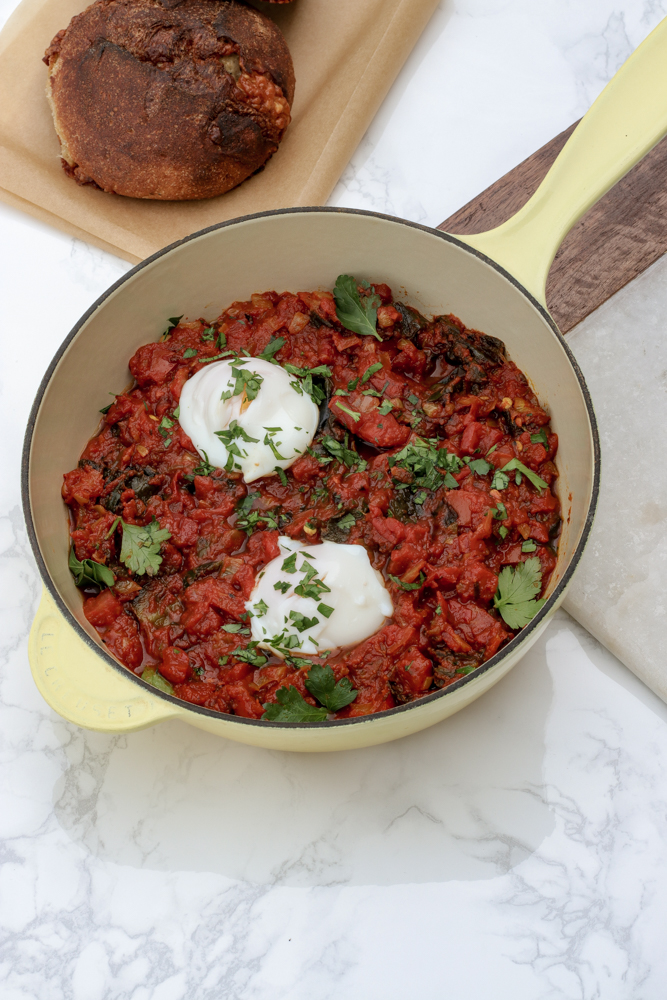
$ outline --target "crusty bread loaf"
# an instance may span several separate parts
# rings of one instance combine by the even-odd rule
[[[289,122],[295,82],[291,57],[283,36],[271,19],[239,0],[97,0],[54,37],[44,59],[49,68],[47,94],[60,140],[63,169],[81,184],[93,184],[108,192],[132,197],[165,200],[201,199],[218,195],[233,188],[265,164],[278,147]]]

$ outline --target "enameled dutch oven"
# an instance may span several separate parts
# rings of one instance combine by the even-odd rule
[[[29,655],[34,678],[46,701],[63,717],[81,726],[107,732],[128,732],[174,717],[218,735],[275,750],[327,751],[372,745],[414,733],[460,710],[498,682],[535,642],[563,598],[590,531],[598,491],[599,453],[594,414],[581,372],[545,307],[546,276],[557,247],[576,220],[667,132],[667,21],[662,22],[612,80],[573,134],[538,191],[515,217],[495,231],[462,239],[387,216],[351,210],[300,208],[249,216],[199,232],[147,259],[110,288],[77,323],[50,365],[36,397],[25,439],[23,474],[24,509],[31,541],[45,586],[43,598],[31,632]],[[544,607],[523,631],[486,663],[453,685],[410,703],[369,717],[309,724],[271,723],[223,715],[161,693],[114,660],[82,614],[82,599],[68,569],[68,523],[60,492],[63,473],[72,467],[95,429],[94,417],[112,390],[119,391],[128,383],[127,361],[140,345],[161,335],[168,315],[213,319],[230,303],[266,289],[295,291],[331,287],[340,272],[386,283],[425,314],[455,313],[469,326],[504,340],[511,357],[527,375],[559,438],[558,487],[564,518],[557,563]]]

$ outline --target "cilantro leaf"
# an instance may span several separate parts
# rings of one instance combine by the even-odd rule
[[[192,348],[189,348],[184,351],[183,356],[184,359],[188,359],[197,356],[198,351]]]
[[[404,590],[409,591],[419,589],[423,584],[425,580],[424,574],[420,572],[419,580],[413,583],[408,583],[404,582],[399,578],[393,575],[389,574],[389,577],[393,582]]]
[[[192,476],[210,476],[213,471],[214,471],[215,467],[211,465],[208,459],[207,453],[202,449],[204,457],[204,461],[200,463],[197,467],[193,469]]]
[[[530,440],[531,438],[531,443],[535,444],[540,443],[544,445],[544,447],[548,449],[548,440],[546,431],[544,427],[537,432],[530,435]]]
[[[383,365],[380,361],[369,366],[365,371],[361,377],[362,384],[368,382],[371,376],[382,369]]]
[[[174,689],[170,682],[165,678],[152,666],[148,666],[144,670],[141,676],[142,679],[157,689],[169,694],[174,694]]]
[[[502,473],[507,473],[515,470],[521,474],[525,475],[534,486],[539,489],[548,489],[548,484],[535,473],[527,467],[516,458],[514,458],[499,470]]]
[[[509,476],[501,470],[497,470],[494,474],[491,485],[492,489],[501,490],[506,489],[509,484]]]
[[[330,712],[336,712],[348,705],[357,697],[358,691],[353,688],[349,679],[345,677],[336,683],[332,668],[328,666],[315,665],[309,670],[306,681],[306,686],[312,695]]]
[[[71,547],[69,555],[69,568],[74,577],[75,583],[79,587],[92,584],[101,588],[114,586],[115,578],[111,570],[107,567],[90,559],[86,559],[79,561],[75,553],[74,547]]]
[[[308,704],[295,686],[290,684],[289,688],[281,687],[276,692],[276,702],[263,705],[265,711],[261,719],[269,721],[294,722],[305,722],[324,721],[328,713],[326,708],[318,708]]]
[[[472,459],[466,462],[473,471],[481,476],[486,476],[493,467],[491,463],[482,458]]]
[[[152,521],[146,526],[128,524],[119,517],[112,527],[112,531],[119,522],[122,527],[122,543],[120,557],[120,561],[124,563],[130,571],[138,575],[155,575],[158,571],[162,561],[160,554],[161,543],[171,538],[171,533],[166,529],[161,529],[157,519],[153,517]]]
[[[281,566],[281,570],[288,573],[296,573],[296,566],[297,552],[294,552],[284,560]]]
[[[451,474],[459,471],[463,466],[462,460],[444,448],[437,448],[438,440],[417,438],[413,442],[407,445],[400,451],[388,459],[389,466],[398,465],[412,474],[411,488],[434,491],[444,484],[449,488],[457,488],[458,484]]]
[[[356,519],[354,515],[350,512],[346,514],[337,522],[336,527],[344,531],[349,531],[356,523]]]
[[[522,629],[537,613],[545,603],[545,599],[535,600],[541,588],[541,564],[539,558],[533,557],[517,566],[514,570],[508,566],[504,567],[498,578],[498,586],[494,599],[494,605],[511,629]]]
[[[200,334],[200,338],[202,341],[211,342],[216,339],[216,333],[215,328],[212,326],[207,328]]]
[[[338,408],[347,414],[353,419],[355,423],[358,423],[360,419],[360,413],[356,411],[350,409],[337,398],[335,401]]]
[[[393,404],[391,400],[385,399],[382,403],[378,408],[378,413],[384,416],[390,413],[393,408]]]
[[[245,649],[240,647],[232,651],[232,655],[237,659],[248,663],[254,666],[260,667],[265,665],[267,661],[266,657],[256,651],[259,642],[255,641],[249,643]]]
[[[319,603],[317,607],[318,612],[328,619],[335,609],[323,603]]]
[[[361,298],[357,289],[357,282],[351,275],[339,275],[335,284],[334,291],[337,319],[347,329],[361,335],[370,335],[381,341],[382,339],[376,328],[377,322],[377,309],[381,301],[378,295]]]
[[[319,619],[316,617],[309,618],[300,612],[290,610],[289,617],[297,631],[301,633],[313,627],[319,623]]]
[[[273,361],[275,355],[285,344],[285,337],[273,338],[273,336],[258,358],[268,361]]]
[[[364,471],[367,466],[367,462],[358,455],[357,452],[347,447],[348,438],[346,434],[345,443],[340,442],[329,436],[323,437],[322,442],[323,447],[335,458],[340,462],[351,468],[357,467],[359,471]]]

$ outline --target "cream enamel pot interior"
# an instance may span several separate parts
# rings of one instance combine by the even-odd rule
[[[23,473],[24,508],[32,545],[45,583],[43,598],[31,632],[29,653],[34,679],[47,702],[62,716],[78,725],[106,732],[128,732],[174,717],[227,738],[273,749],[327,751],[373,745],[421,730],[465,707],[503,677],[537,639],[563,597],[590,530],[598,491],[599,452],[593,411],[581,373],[545,307],[544,290],[549,267],[562,238],[577,219],[667,132],[667,22],[663,22],[625,64],[575,131],[537,193],[513,219],[493,232],[462,239],[389,217],[348,210],[304,208],[247,217],[197,233],[144,261],[108,290],[79,321],[52,362],[37,395],[26,434]],[[294,291],[332,286],[339,272],[388,283],[397,295],[427,314],[455,313],[468,325],[504,340],[512,359],[527,374],[559,437],[559,490],[564,517],[558,560],[544,608],[516,638],[476,671],[446,689],[375,716],[314,724],[269,723],[222,715],[164,695],[128,671],[108,653],[82,614],[82,601],[69,572],[67,519],[60,494],[63,473],[75,466],[110,390],[120,391],[128,382],[127,360],[139,346],[162,335],[168,315],[213,319],[231,302],[267,289]]]

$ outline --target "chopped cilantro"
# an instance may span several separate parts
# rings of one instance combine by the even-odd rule
[[[531,443],[536,444],[540,443],[544,445],[544,447],[548,449],[548,441],[547,434],[545,428],[541,428],[538,432],[531,434],[530,439],[531,439]]]
[[[285,722],[307,722],[324,721],[328,713],[326,708],[320,708],[309,705],[294,685],[288,687],[281,687],[276,692],[276,702],[264,704],[265,711],[262,717],[263,720]]]
[[[281,461],[283,460],[287,460],[287,456],[282,456],[277,449],[276,444],[272,439],[273,434],[277,433],[275,429],[267,430],[263,443],[263,444],[268,446],[271,450],[275,458]],[[276,443],[280,445],[281,442]]]
[[[216,342],[216,349],[223,350],[227,345],[227,341],[225,332],[219,331],[218,338]]]
[[[240,632],[243,627],[242,623],[229,623],[222,626],[223,630],[229,633],[236,633]]]
[[[221,400],[225,400],[238,395],[245,393],[246,398],[250,401],[256,398],[264,380],[262,376],[238,366],[242,363],[245,363],[243,359],[237,362],[231,368],[231,373],[235,380],[233,387],[229,381],[228,384],[231,388],[221,394]]]
[[[381,300],[377,295],[366,296],[362,299],[358,292],[356,279],[349,275],[339,275],[336,281],[334,291],[337,319],[347,329],[361,335],[370,335],[381,341],[382,337],[377,331],[377,310]]]
[[[210,476],[213,471],[214,471],[215,467],[211,465],[208,459],[207,453],[203,450],[204,460],[192,470],[192,474],[187,475],[185,478],[191,479],[195,476]]]
[[[508,516],[507,511],[505,506],[502,502],[498,501],[496,507],[491,509],[492,516],[496,519],[503,520],[507,519]]]
[[[278,476],[283,486],[287,486],[288,482],[287,477],[284,470],[280,467],[276,466],[274,470]]]
[[[291,574],[297,572],[296,566],[297,552],[294,552],[284,560],[280,570]]]
[[[493,467],[493,466],[483,458],[467,460],[466,464],[476,473],[481,476],[486,476]]]
[[[390,468],[397,465],[411,473],[413,478],[410,487],[433,491],[444,485],[452,489],[457,488],[458,484],[451,473],[460,469],[464,463],[457,457],[443,448],[437,448],[438,440],[416,438],[414,442],[407,445],[399,452],[388,459]]]
[[[201,333],[200,338],[203,341],[210,342],[215,340],[216,336],[215,328],[212,326],[207,328]]]
[[[353,688],[349,678],[344,677],[336,683],[332,668],[328,666],[313,665],[307,674],[306,686],[312,695],[330,712],[336,712],[348,705],[357,697],[358,692]]]
[[[260,667],[265,665],[267,661],[265,656],[256,652],[258,642],[249,642],[247,648],[238,648],[233,651],[231,655],[237,659],[255,666]]]
[[[504,474],[515,470],[519,473],[525,475],[532,484],[539,489],[548,489],[548,484],[535,473],[527,467],[516,458],[514,458],[503,467],[499,472]]]
[[[268,606],[262,598],[257,604],[253,605],[253,610],[256,617],[262,617],[266,614],[268,610]]]
[[[351,513],[346,513],[337,523],[337,527],[344,531],[348,531],[356,524],[356,520],[355,516]]]
[[[361,383],[363,384],[369,381],[372,375],[381,370],[383,366],[381,362],[377,362],[369,366],[365,371],[361,377]]]
[[[492,489],[503,490],[507,488],[509,484],[509,476],[501,470],[497,470],[494,474],[491,485]]]
[[[363,459],[354,451],[348,448],[348,436],[346,435],[343,443],[336,440],[332,437],[327,436],[323,437],[322,442],[323,447],[336,459],[350,468],[356,468],[360,471],[364,471],[367,466],[367,462]]]
[[[173,416],[175,420],[178,420],[180,416],[180,405],[177,405],[177,406],[173,412]]]
[[[316,617],[309,618],[300,612],[290,610],[289,617],[297,631],[301,633],[313,627],[319,623],[319,619]]]
[[[545,599],[538,600],[534,599],[541,589],[541,566],[539,558],[533,557],[518,565],[514,570],[508,566],[504,567],[498,578],[498,586],[494,599],[494,605],[510,628],[519,629],[525,626],[537,613],[545,603]]]
[[[258,358],[276,363],[274,360],[274,356],[285,344],[285,337],[273,338],[273,336]]]
[[[413,583],[405,583],[399,578],[390,574],[389,577],[393,582],[404,590],[409,591],[419,589],[423,584],[425,580],[424,574],[420,573],[419,580]]]
[[[504,540],[507,536],[509,532],[509,530],[506,526],[502,525],[498,529],[500,537]]]
[[[385,399],[382,403],[378,408],[378,413],[384,416],[390,413],[393,408],[393,404],[391,400]]]
[[[357,388],[359,381],[359,376],[348,382],[347,389],[350,392]]]
[[[339,398],[336,401],[338,408],[347,414],[352,417],[356,424],[360,419],[360,413],[350,409],[341,402]]]
[[[330,617],[334,610],[335,609],[322,603],[320,603],[317,608],[318,612],[322,614],[327,619]]]
[[[535,541],[531,539],[523,541],[521,549],[523,553],[531,552],[535,552],[537,548]]]
[[[189,348],[184,351],[183,356],[184,359],[188,359],[197,356],[198,351],[192,348]]]
[[[274,589],[284,594],[289,590],[291,585],[290,582],[284,581],[279,581],[274,584]]]
[[[73,546],[69,554],[69,568],[74,577],[75,583],[78,587],[90,585],[95,585],[101,588],[113,586],[115,579],[114,575],[109,568],[91,559],[78,560]]]

